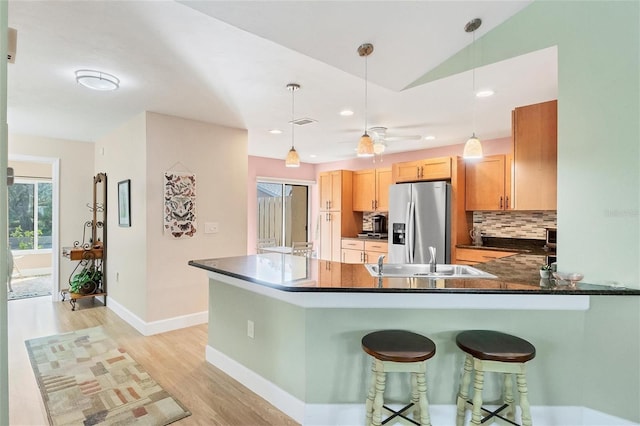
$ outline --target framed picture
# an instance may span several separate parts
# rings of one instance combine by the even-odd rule
[[[130,183],[130,179],[129,179],[118,182],[118,222],[119,226],[124,227],[131,227],[131,208]]]

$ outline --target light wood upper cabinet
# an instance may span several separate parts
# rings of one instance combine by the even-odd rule
[[[376,169],[376,199],[377,203],[376,206],[378,211],[389,211],[389,186],[393,183],[392,178],[392,168],[382,168],[380,169]]]
[[[444,157],[440,158],[435,158],[392,164],[392,178],[395,183],[407,182],[428,181],[447,179],[451,179],[451,157]]]
[[[512,114],[513,144],[514,172],[513,181],[514,203],[513,208],[517,210],[557,210],[557,100],[516,108]]]
[[[389,185],[391,184],[392,174],[391,168],[383,168],[379,169],[371,169],[361,170],[353,172],[353,211],[388,211],[388,197]]]
[[[352,210],[352,180],[353,172],[344,170],[337,170],[335,171],[323,172],[319,174],[320,211],[331,211]]]
[[[497,210],[507,210],[511,209],[512,200],[511,191],[511,167],[512,165],[511,156],[500,155],[486,156],[476,161],[466,163],[465,202],[466,211],[482,210],[486,211]]]

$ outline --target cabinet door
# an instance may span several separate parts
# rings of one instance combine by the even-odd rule
[[[342,260],[341,258],[342,263],[359,264],[364,262],[364,252],[360,250],[342,249]]]
[[[320,232],[320,250],[319,255],[320,259],[325,260],[331,260],[332,254],[332,228],[331,213],[327,212],[321,212],[319,220]]]
[[[419,176],[420,180],[428,181],[432,180],[449,179],[451,178],[451,157],[443,157],[441,158],[436,158],[425,160],[422,163],[420,167],[420,174]]]
[[[331,178],[331,198],[329,201],[329,210],[334,211],[340,211],[342,208],[342,171],[339,170],[330,172]]]
[[[414,161],[412,162],[394,163],[392,167],[393,169],[393,178],[396,183],[416,181],[418,178],[420,171],[420,167],[421,165],[419,161]]]
[[[319,174],[320,204],[320,210],[329,210],[329,205],[331,200],[332,194],[332,177],[330,172],[323,172]]]
[[[557,210],[557,100],[547,102],[516,108],[513,114],[514,170],[514,208],[518,210]]]
[[[375,169],[367,169],[353,172],[353,211],[375,211],[375,192],[374,194],[376,173]]]
[[[385,212],[389,210],[389,188],[392,183],[392,168],[384,168],[382,169],[376,169],[376,210]]]
[[[341,258],[342,223],[342,212],[331,212],[329,214],[331,226],[331,260],[336,262],[340,262]]]
[[[465,206],[467,211],[478,210],[504,210],[506,204],[505,195],[505,156],[502,155],[484,157],[476,162],[466,164],[465,201]]]

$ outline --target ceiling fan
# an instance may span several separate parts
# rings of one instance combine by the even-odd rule
[[[396,136],[387,134],[387,127],[372,127],[368,129],[368,130],[373,140],[375,154],[382,154],[385,150],[388,142],[400,141],[405,140],[420,140],[422,137],[419,135],[398,135]]]

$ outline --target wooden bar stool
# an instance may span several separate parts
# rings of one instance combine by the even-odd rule
[[[383,409],[389,416],[384,422],[388,422],[395,417],[399,417],[413,424],[420,425],[430,425],[430,421],[426,391],[426,360],[432,358],[437,350],[433,341],[421,335],[407,331],[399,330],[382,330],[365,335],[362,339],[362,347],[365,352],[373,357],[372,370],[372,379],[366,402],[366,426],[373,425],[377,426],[383,424],[382,417]],[[411,380],[412,390],[410,403],[397,412],[384,405],[384,394],[387,372],[406,372],[411,373]],[[413,416],[418,422],[405,416],[404,412],[413,406]]]
[[[464,423],[467,405],[471,405],[472,411],[471,424],[478,425],[483,424],[492,419],[498,418],[515,425],[515,412],[513,390],[513,380],[512,373],[516,375],[517,388],[520,396],[519,403],[521,410],[521,420],[523,426],[531,426],[532,422],[527,394],[526,371],[525,363],[535,357],[535,347],[527,341],[518,337],[496,331],[480,330],[472,330],[459,333],[456,338],[457,346],[467,354],[464,365],[464,370],[457,399],[457,414],[456,425],[460,426]],[[482,407],[482,394],[484,379],[484,372],[495,372],[504,373],[503,405],[493,412]],[[474,378],[473,386],[474,392],[472,401],[468,400],[468,396],[472,370]],[[504,416],[499,413],[506,409]]]

